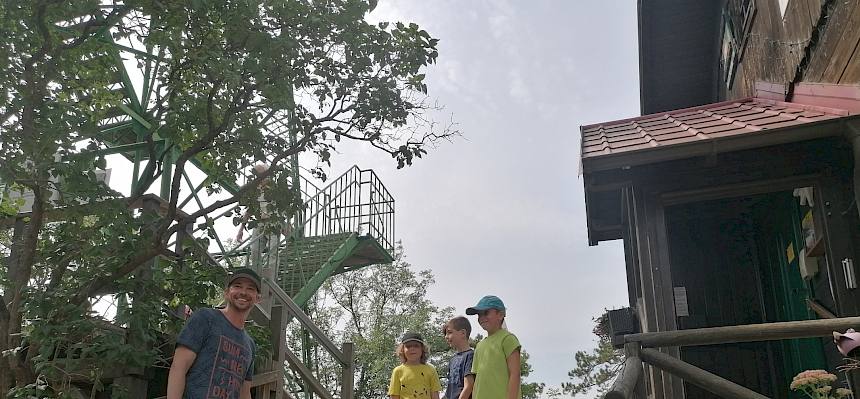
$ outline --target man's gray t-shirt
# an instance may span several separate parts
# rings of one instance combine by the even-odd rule
[[[448,383],[446,389],[445,397],[448,399],[457,399],[464,388],[464,380],[467,374],[471,374],[472,363],[474,352],[471,348],[465,351],[457,353],[452,357],[449,363]]]
[[[184,397],[190,399],[216,398],[221,399],[238,399],[244,380],[252,380],[255,343],[245,331],[232,325],[220,311],[215,309],[202,309],[193,313],[177,339],[177,344],[188,348],[196,353],[197,357],[187,373]]]

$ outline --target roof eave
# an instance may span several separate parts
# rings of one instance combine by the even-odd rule
[[[760,132],[722,137],[668,146],[661,146],[648,149],[582,158],[582,168],[583,174],[681,159],[698,157],[800,141],[832,136],[843,134],[845,121],[860,119],[860,115],[829,119],[798,125],[760,131]]]

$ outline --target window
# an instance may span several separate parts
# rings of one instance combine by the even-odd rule
[[[731,89],[738,64],[740,64],[756,11],[754,0],[734,0],[727,2],[722,14],[721,65],[722,77],[727,89]]]

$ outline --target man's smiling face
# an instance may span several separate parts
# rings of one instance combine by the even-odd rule
[[[225,292],[225,300],[229,306],[239,311],[247,311],[260,301],[260,295],[256,285],[253,281],[247,278],[241,277],[233,281],[229,286]]]

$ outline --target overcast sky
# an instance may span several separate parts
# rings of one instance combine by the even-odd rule
[[[432,301],[441,306],[454,306],[459,314],[485,294],[499,295],[509,308],[507,322],[531,356],[534,372],[529,379],[555,386],[568,379],[567,372],[575,366],[574,352],[593,348],[592,319],[606,307],[619,307],[627,304],[621,241],[588,247],[582,181],[578,174],[579,125],[637,116],[639,108],[636,0],[614,1],[535,1],[381,0],[370,19],[415,22],[439,40],[439,62],[428,71],[429,92],[457,122],[464,138],[442,145],[411,167],[397,171],[391,159],[372,151],[355,150],[336,156],[331,172],[332,178],[352,164],[375,169],[396,199],[396,233],[405,246],[407,258],[416,268],[433,270],[437,283],[430,291]],[[481,330],[473,316],[473,327]]]

